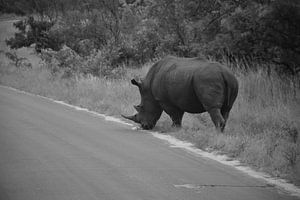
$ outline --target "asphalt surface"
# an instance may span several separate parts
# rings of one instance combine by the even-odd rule
[[[193,155],[181,149],[169,147],[165,142],[153,137],[150,133],[132,130],[130,126],[107,121],[94,115],[55,103],[49,100],[17,92],[0,86],[0,200],[76,200],[173,200],[242,200],[267,200],[298,199],[262,181],[251,177],[231,167],[220,164],[215,161]]]

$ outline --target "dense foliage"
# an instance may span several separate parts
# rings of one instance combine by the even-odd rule
[[[22,11],[35,15],[15,24],[20,32],[6,42],[13,48],[18,48],[35,44],[37,52],[49,48],[55,51],[61,50],[64,43],[83,58],[92,54],[96,51],[101,51],[104,62],[112,66],[119,65],[123,63],[136,64],[144,63],[156,57],[166,54],[172,54],[189,57],[196,56],[206,56],[217,60],[226,61],[231,64],[242,63],[244,67],[259,65],[268,67],[275,66],[277,71],[295,75],[299,73],[300,69],[300,2],[296,0],[257,0],[253,1],[241,0],[146,0],[55,0],[26,1],[22,0],[2,0],[1,11],[12,12],[11,8],[23,7]],[[20,13],[17,9],[12,11]]]

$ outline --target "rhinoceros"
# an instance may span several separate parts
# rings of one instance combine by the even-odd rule
[[[179,58],[172,56],[167,56],[153,65],[149,70],[146,76],[142,81],[134,79],[131,80],[131,83],[139,88],[141,99],[141,103],[133,108],[138,112],[134,115],[130,116],[121,115],[125,118],[140,124],[143,129],[152,129],[155,125],[164,110],[171,118],[174,126],[180,127],[184,112],[193,113],[199,113],[208,112],[217,130],[223,132],[230,111],[237,96],[238,90],[238,82],[230,69],[216,62],[210,62],[202,58]]]

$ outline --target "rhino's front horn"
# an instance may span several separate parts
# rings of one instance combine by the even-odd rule
[[[121,115],[123,117],[130,120],[135,121],[133,122],[139,123],[137,119],[136,120],[136,115],[129,116]]]

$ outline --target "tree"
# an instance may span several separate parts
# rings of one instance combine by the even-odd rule
[[[28,17],[27,19],[18,21],[14,23],[14,25],[19,31],[20,32],[16,32],[14,37],[7,40],[6,41],[7,45],[11,47],[12,49],[16,49],[24,47],[28,47],[33,44],[35,44],[35,50],[40,53],[41,49],[43,49],[50,48],[54,50],[59,50],[63,42],[50,31],[51,27],[55,24],[51,21],[40,21],[36,20],[32,17]]]

